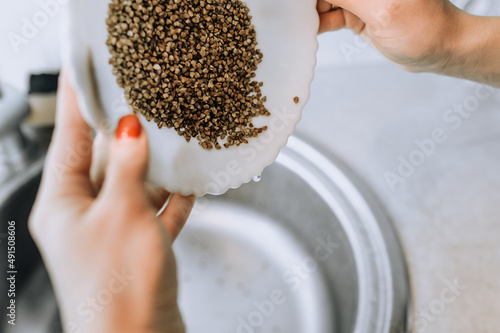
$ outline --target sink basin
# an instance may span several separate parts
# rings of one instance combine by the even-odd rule
[[[218,197],[200,198],[188,223],[174,246],[179,266],[180,304],[189,332],[286,333],[328,333],[332,332],[379,333],[407,331],[410,299],[405,265],[398,242],[387,217],[370,194],[335,157],[325,155],[301,139],[293,136],[281,153],[276,163],[266,169],[258,182],[251,183]],[[23,261],[26,265],[17,298],[19,325],[3,327],[2,331],[8,333],[24,332],[39,333],[61,331],[56,302],[48,277],[26,229],[26,220],[39,182],[40,160],[31,167],[32,172],[0,201],[0,215],[5,219],[17,219],[19,234],[18,242],[25,245]]]
[[[408,331],[410,298],[406,269],[397,238],[386,215],[373,198],[340,161],[331,156],[326,156],[301,139],[293,136],[281,153],[276,163],[266,169],[258,182],[251,183],[218,197],[206,197],[199,200],[187,226],[181,234],[174,247],[178,260],[180,284],[180,304],[189,332],[219,333],[224,332],[316,333],[335,332],[380,333]]]

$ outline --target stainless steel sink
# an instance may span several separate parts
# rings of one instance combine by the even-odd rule
[[[254,332],[287,333],[301,333],[349,332],[364,333],[407,332],[409,327],[410,299],[406,268],[397,238],[387,217],[374,199],[341,162],[332,156],[327,156],[297,137],[292,137],[275,164],[267,168],[259,181],[245,185],[222,196],[200,199],[190,220],[174,247],[178,259],[180,282],[180,304],[185,317],[189,332],[219,333],[224,332],[250,333]]]

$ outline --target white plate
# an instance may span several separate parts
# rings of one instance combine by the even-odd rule
[[[163,128],[159,130],[154,122],[147,122],[144,117],[140,117],[149,139],[150,155],[149,181],[172,192],[201,196],[207,194],[219,195],[250,181],[275,160],[300,119],[302,109],[309,97],[309,92],[314,70],[318,45],[316,37],[319,22],[316,10],[316,0],[247,0],[257,33],[258,46],[264,55],[263,62],[259,65],[255,80],[264,82],[262,89],[263,96],[267,96],[266,106],[271,113],[270,117],[254,118],[255,126],[268,126],[268,130],[242,146],[210,151],[202,149],[194,139],[189,144],[172,129]],[[132,112],[125,100],[123,90],[118,86],[108,63],[110,56],[106,43],[107,35],[106,19],[109,1],[97,0],[73,0],[66,6],[61,27],[61,42],[63,60],[69,68],[70,78],[78,96],[79,104],[85,119],[95,128],[102,130],[115,127],[120,117]],[[294,97],[299,97],[299,103],[294,103]]]

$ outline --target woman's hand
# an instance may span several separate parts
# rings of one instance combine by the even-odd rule
[[[92,132],[82,118],[77,106],[75,95],[64,76],[61,83],[58,117],[52,144],[47,159],[42,183],[30,221],[30,230],[41,252],[53,283],[59,303],[66,332],[118,332],[122,333],[165,332],[184,332],[184,326],[177,305],[177,290],[176,267],[171,244],[185,223],[196,198],[173,194],[167,207],[161,215],[156,214],[170,194],[165,191],[157,191],[153,194],[144,186],[148,155],[147,137],[135,115],[126,116],[120,121],[111,149],[104,182],[97,194],[89,176],[92,153]]]
[[[318,11],[320,15],[320,33],[345,28],[349,28],[362,37],[390,60],[410,71],[419,72],[432,72],[469,79],[494,85],[500,87],[500,18],[474,16],[466,13],[457,8],[447,0],[318,0]],[[332,11],[334,5],[339,8]]]
[[[446,0],[372,0],[368,1],[344,0],[320,0],[320,5],[326,7],[325,3],[336,4],[342,8],[321,14],[321,21],[320,32],[339,29],[345,27],[349,28],[369,42],[390,60],[411,70],[416,71],[435,69],[443,67],[448,59],[448,43],[454,39],[457,32],[452,24],[460,12],[453,4]]]

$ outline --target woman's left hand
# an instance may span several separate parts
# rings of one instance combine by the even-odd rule
[[[42,183],[30,221],[30,230],[41,252],[56,292],[62,315],[65,332],[119,332],[123,333],[164,332],[184,332],[184,325],[177,306],[177,282],[175,261],[171,244],[185,224],[196,198],[173,194],[167,207],[161,215],[157,216],[159,209],[170,195],[165,190],[152,195],[145,185],[145,178],[148,162],[148,150],[147,137],[135,115],[126,116],[121,120],[112,143],[104,181],[98,192],[91,182],[89,174],[92,157],[93,134],[79,112],[75,95],[64,75],[60,84],[57,122],[52,144],[46,162]]]

